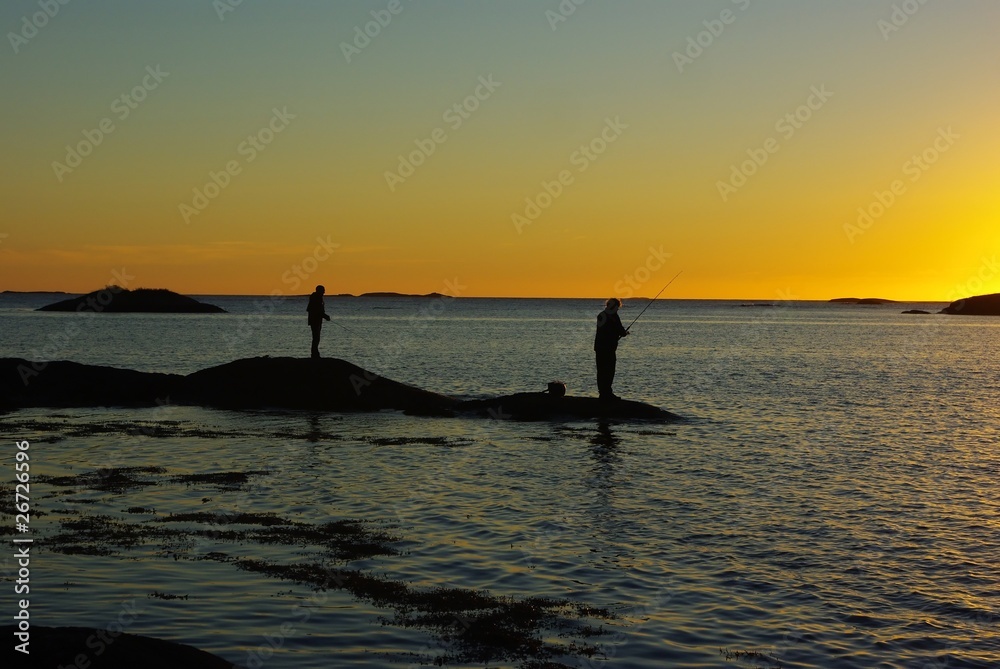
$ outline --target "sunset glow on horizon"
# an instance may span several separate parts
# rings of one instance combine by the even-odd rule
[[[946,3],[890,0],[848,4],[775,0],[656,2],[378,0],[348,3],[219,1],[60,3],[14,0],[0,8],[3,31],[3,222],[0,226],[0,290],[86,292],[114,282],[192,294],[304,294],[321,282],[330,294],[387,291],[493,297],[651,297],[681,269],[684,273],[664,297],[802,300],[850,296],[933,301],[1000,292],[1000,136],[995,115],[1000,105],[1000,5],[986,0]]]

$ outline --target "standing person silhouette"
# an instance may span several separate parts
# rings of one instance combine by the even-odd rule
[[[323,297],[325,293],[325,287],[322,285],[317,285],[314,293],[310,295],[307,309],[308,319],[308,323],[312,331],[312,339],[311,358],[320,358],[319,349],[319,345],[323,320],[330,321],[330,316],[325,313],[325,305]]]
[[[613,394],[612,387],[616,369],[616,353],[619,339],[629,335],[628,330],[622,326],[618,311],[622,303],[620,299],[612,297],[608,299],[604,310],[598,314],[594,348],[596,356],[597,378],[600,399],[607,401],[620,399]]]

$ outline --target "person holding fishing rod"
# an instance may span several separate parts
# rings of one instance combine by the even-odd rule
[[[616,369],[617,358],[616,353],[619,340],[630,334],[630,329],[661,294],[679,277],[682,272],[678,272],[654,297],[631,323],[627,328],[623,326],[618,311],[623,303],[616,297],[609,298],[603,311],[597,315],[597,328],[594,345],[597,371],[597,380],[600,399],[606,401],[621,399],[613,393],[612,387]]]
[[[616,369],[616,355],[619,339],[628,336],[629,332],[623,325],[619,316],[618,311],[622,304],[620,299],[616,297],[607,299],[605,309],[597,315],[597,327],[594,344],[597,372],[597,381],[600,399],[606,401],[620,399],[613,394],[612,387]]]
[[[312,337],[311,358],[320,358],[319,345],[323,321],[331,321],[330,316],[325,313],[325,306],[324,301],[325,287],[317,284],[315,292],[310,295],[307,308],[308,318],[308,323],[312,331]]]

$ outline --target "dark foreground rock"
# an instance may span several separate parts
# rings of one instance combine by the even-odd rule
[[[902,314],[911,315],[929,315],[930,312],[923,310],[913,309],[915,310],[907,310],[902,312]]]
[[[150,373],[63,361],[40,363],[14,358],[0,359],[0,408],[113,406],[146,407],[169,403],[195,405],[226,409],[286,409],[347,412],[395,410],[414,415],[442,416],[467,415],[501,419],[536,420],[568,418],[639,419],[665,421],[677,419],[675,415],[651,405],[625,400],[606,402],[584,397],[557,397],[543,393],[523,393],[493,399],[467,401],[396,382],[340,359],[276,358],[264,357],[240,360],[185,375]]]
[[[182,375],[143,372],[102,366],[86,365],[69,361],[37,362],[14,358],[2,358],[0,362],[0,407],[16,408],[27,407],[146,406],[153,406],[160,400],[165,400],[183,379]]]
[[[938,313],[954,315],[979,315],[1000,316],[1000,293],[977,296],[967,298],[953,302]]]
[[[340,359],[276,358],[265,357],[240,360],[196,372],[187,376],[174,392],[174,400],[182,403],[233,409],[281,408],[338,411],[376,411],[386,409],[398,410],[414,414],[445,415],[458,403],[456,399],[388,379]]]
[[[101,290],[94,291],[85,295],[61,301],[41,307],[38,311],[113,313],[227,313],[222,307],[200,302],[192,298],[164,289],[148,289],[142,288],[131,290],[115,286],[109,286]]]
[[[564,418],[595,419],[636,419],[662,421],[679,420],[679,416],[649,404],[628,400],[603,401],[597,398],[564,396],[559,397],[540,392],[536,393],[521,393],[484,400],[475,400],[463,402],[456,407],[457,412],[493,418],[523,420],[544,420]]]
[[[15,625],[0,626],[0,634],[7,642],[11,663],[3,666],[28,667],[35,669],[56,669],[60,667],[88,667],[92,669],[174,669],[181,667],[185,669],[232,669],[234,665],[216,656],[189,646],[168,641],[125,633],[112,637],[107,631],[81,627],[46,627],[34,625],[30,626],[30,655],[25,655],[10,648],[18,642]]]
[[[229,409],[302,409],[332,411],[373,411],[389,409],[419,414],[447,414],[459,400],[390,380],[340,359],[309,359],[260,357],[240,360],[196,372],[186,376],[144,372],[63,361],[40,363],[19,359],[0,359],[0,407],[153,406],[166,403],[197,405]]]

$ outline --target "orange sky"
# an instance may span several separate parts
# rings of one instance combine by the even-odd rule
[[[193,294],[301,292],[323,282],[331,293],[385,290],[491,296],[654,295],[678,270],[685,270],[668,297],[822,299],[846,295],[937,301],[1000,290],[1000,166],[995,110],[1000,106],[1000,47],[994,37],[1000,6],[993,2],[927,3],[911,16],[893,16],[893,2],[855,3],[848,7],[796,2],[588,3],[566,18],[558,15],[559,2],[404,2],[388,15],[389,2],[243,6],[220,17],[208,2],[114,8],[67,4],[30,38],[10,38],[0,79],[4,89],[0,289],[88,291],[124,275],[133,286],[162,287]],[[0,24],[17,36],[37,5],[17,0],[0,8]]]

